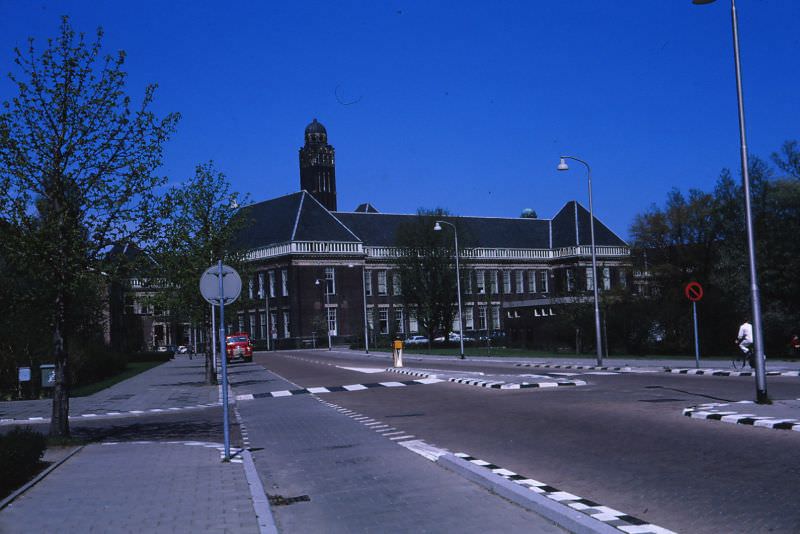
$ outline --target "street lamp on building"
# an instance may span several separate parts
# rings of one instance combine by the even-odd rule
[[[591,251],[592,265],[592,279],[594,303],[595,324],[596,338],[597,365],[601,367],[603,362],[602,341],[600,323],[597,272],[595,237],[595,222],[593,214],[593,204],[591,174],[591,169],[588,163],[576,157],[562,155],[559,163],[557,167],[557,171],[565,171],[570,169],[565,160],[570,159],[581,163],[587,167],[590,220]]]
[[[750,278],[752,323],[756,365],[756,385],[757,389],[756,402],[761,403],[769,403],[766,386],[760,296],[756,270],[755,241],[752,220],[750,186],[748,171],[748,160],[746,140],[742,84],[739,48],[738,25],[738,19],[735,6],[735,0],[731,0],[731,12],[738,109],[741,169],[745,201],[746,226],[748,247],[748,258]],[[693,4],[700,5],[712,3],[716,0],[693,0]]]
[[[441,225],[444,224],[452,227],[454,232],[455,248],[456,273],[457,281],[457,295],[459,324],[460,358],[465,359],[464,350],[464,334],[462,308],[460,282],[459,254],[459,250],[456,226],[446,221],[439,220],[435,222],[434,231],[441,231],[442,229]]]
[[[331,351],[332,349],[331,337],[330,322],[329,312],[330,306],[329,299],[330,293],[327,286],[327,279],[315,279],[315,285],[322,287],[325,295],[325,311],[324,315],[325,321],[325,326],[327,330],[328,350]]]

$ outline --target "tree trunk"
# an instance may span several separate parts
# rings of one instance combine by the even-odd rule
[[[578,326],[575,329],[575,344],[576,356],[580,355],[582,352],[582,347],[581,330]]]
[[[205,348],[205,377],[207,385],[215,385],[218,383],[216,374],[214,368],[213,355],[214,347],[212,331],[208,314],[205,314],[205,327],[207,334],[207,342]]]
[[[55,363],[55,386],[53,392],[52,412],[49,436],[66,438],[70,436],[69,419],[69,381],[68,352],[64,335],[65,329],[65,309],[63,292],[56,296],[53,339]]]

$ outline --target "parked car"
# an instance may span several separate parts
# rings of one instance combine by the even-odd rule
[[[235,360],[241,360],[247,362],[252,362],[253,352],[253,345],[248,333],[243,332],[239,332],[226,336],[226,353],[227,361],[231,362]]]
[[[460,333],[450,332],[448,335],[447,341],[453,343],[460,343]],[[464,343],[474,342],[474,338],[468,336],[464,336]],[[445,342],[445,337],[441,336],[434,339],[435,342]]]
[[[187,346],[183,345],[179,346],[177,351],[179,355],[180,354],[185,354],[189,352],[189,348]]]
[[[430,342],[425,336],[417,335],[409,336],[403,343],[408,346],[426,345]]]

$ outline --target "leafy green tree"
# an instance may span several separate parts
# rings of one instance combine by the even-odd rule
[[[414,310],[420,327],[430,341],[437,332],[449,333],[456,311],[457,295],[453,243],[449,227],[440,232],[433,230],[436,220],[446,218],[458,227],[458,221],[441,208],[433,210],[419,209],[415,219],[398,227],[396,238],[396,246],[404,252],[397,260],[397,266],[400,276],[402,297],[407,310]]]
[[[196,167],[194,176],[179,186],[171,189],[167,196],[172,213],[155,247],[158,269],[158,277],[162,282],[162,289],[156,292],[154,300],[162,309],[169,310],[173,317],[205,328],[207,340],[212,340],[210,306],[199,293],[198,282],[203,272],[220,259],[237,269],[243,280],[242,299],[247,294],[248,272],[242,261],[241,254],[234,249],[234,237],[247,223],[244,217],[237,217],[237,207],[247,200],[231,190],[231,186],[224,174],[216,169],[212,161]],[[216,377],[213,371],[211,347],[205,349],[206,365],[206,381],[210,384],[216,383]]]
[[[156,86],[148,86],[135,109],[125,92],[124,51],[104,58],[101,53],[102,30],[98,30],[94,43],[87,43],[83,34],[77,35],[65,16],[58,35],[39,52],[31,38],[27,51],[15,50],[16,73],[9,74],[17,94],[4,104],[0,116],[0,221],[13,229],[14,244],[4,249],[36,272],[36,278],[48,301],[56,375],[50,431],[52,435],[69,436],[69,347],[67,341],[76,328],[71,319],[80,305],[79,292],[88,280],[102,275],[105,252],[116,243],[128,240],[147,241],[155,231],[161,205],[153,190],[166,181],[155,173],[161,163],[163,146],[175,128],[179,115],[170,114],[160,119],[150,110]]]

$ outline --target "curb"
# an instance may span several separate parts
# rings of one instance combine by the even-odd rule
[[[448,381],[450,382],[475,386],[494,389],[516,389],[539,388],[552,388],[568,386],[579,386],[586,385],[586,382],[581,380],[550,382],[519,383],[497,382],[481,380],[458,378],[449,378]]]
[[[664,372],[675,374],[696,375],[723,376],[732,376],[749,377],[754,376],[755,372],[753,371],[731,371],[708,369],[676,368],[664,368]],[[800,376],[800,371],[766,371],[764,376]]]
[[[620,367],[596,366],[584,365],[562,364],[547,364],[525,363],[516,363],[516,367],[542,368],[549,369],[560,369],[583,370],[621,371],[622,372],[631,371],[632,367],[628,366]]]
[[[26,492],[38,483],[58,467],[84,448],[84,444],[73,450],[60,460],[39,473],[36,477],[27,483],[0,502],[0,511],[10,504],[17,498]]]
[[[741,413],[735,411],[723,410],[719,409],[732,404],[725,403],[710,403],[686,408],[682,411],[683,415],[694,419],[711,420],[720,421],[724,423],[738,424],[764,428],[800,432],[800,420],[792,418],[784,418],[780,419],[767,416],[757,416],[753,414]],[[735,404],[752,404],[752,401],[743,401]]]
[[[491,472],[482,467],[477,466],[450,453],[438,457],[437,463],[450,470],[508,500],[544,517],[557,525],[577,534],[619,534],[619,530],[603,523],[575,510],[569,508]]]
[[[494,389],[516,389],[539,388],[550,388],[562,386],[579,386],[586,385],[585,381],[580,380],[549,382],[524,382],[520,383],[500,381],[490,381],[477,379],[461,378],[452,377],[447,379],[448,382]],[[414,376],[437,378],[439,375],[417,371],[411,371],[403,369],[393,368],[386,368],[385,371]]]
[[[278,534],[278,530],[271,512],[268,499],[254,464],[250,451],[246,449],[241,452],[246,477],[253,503],[254,510],[256,514],[260,533],[263,534]]]

